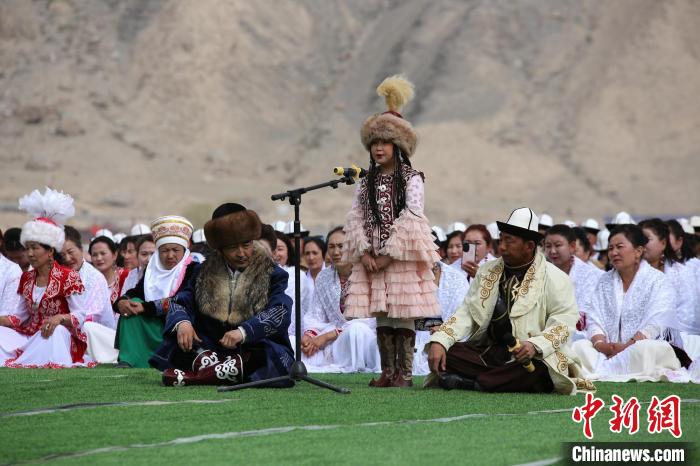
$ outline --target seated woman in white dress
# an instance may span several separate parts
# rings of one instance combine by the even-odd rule
[[[599,279],[605,272],[592,265],[581,260],[575,253],[577,246],[577,236],[572,228],[563,224],[557,224],[547,230],[544,239],[544,250],[547,260],[569,275],[574,287],[575,297],[580,316],[576,328],[576,332],[572,337],[571,342],[586,338],[587,317],[587,304],[593,293]]]
[[[337,227],[329,233],[326,241],[328,254],[331,258],[331,266],[324,269],[318,274],[310,312],[304,315],[304,333],[300,342],[304,361],[310,371],[319,372],[379,372],[379,355],[376,339],[376,319],[372,318],[348,320],[344,317],[344,303],[352,264],[341,264],[343,242],[345,237],[342,227]]]
[[[653,381],[668,380],[671,373],[680,369],[681,364],[673,348],[664,338],[668,328],[673,326],[673,319],[676,303],[675,293],[667,277],[653,268],[643,259],[644,249],[647,239],[637,225],[628,224],[615,227],[611,232],[608,251],[613,270],[605,273],[598,282],[587,309],[589,339],[573,342],[572,348],[580,358],[583,368],[588,372],[591,379],[620,382],[632,380],[641,381]]]
[[[17,292],[21,295],[19,304],[11,313],[0,317],[0,364],[10,367],[64,367],[94,365],[86,354],[87,340],[83,327],[88,307],[85,297],[85,289],[78,273],[58,263],[56,252],[62,249],[65,237],[62,223],[75,213],[71,196],[47,188],[43,195],[36,190],[31,194],[20,199],[19,208],[35,216],[35,220],[25,223],[22,229],[20,241],[27,251],[32,269],[22,274]]]
[[[695,365],[699,365],[698,360],[700,360],[700,259],[696,258],[694,246],[696,239],[693,229],[690,225],[683,226],[678,220],[669,220],[665,223],[669,226],[670,231],[669,236],[669,241],[680,263],[686,268],[686,277],[689,277],[694,288],[695,304],[694,314],[684,323],[685,328],[681,330],[681,335],[683,339],[684,349],[695,363]]]
[[[118,352],[114,347],[116,332],[117,320],[113,311],[110,299],[111,292],[104,275],[84,260],[80,233],[73,227],[68,225],[64,227],[65,235],[65,240],[62,252],[63,265],[79,273],[82,282],[85,288],[85,297],[87,305],[85,321],[83,327],[87,337],[87,354],[98,363],[117,363]]]
[[[289,238],[283,232],[275,231],[275,246],[272,251],[275,262],[289,274],[287,287],[284,293],[292,299],[292,308],[291,323],[288,330],[293,349],[295,349],[295,344],[294,340],[295,332],[295,315],[296,311],[295,298],[296,279],[295,278],[295,253],[294,248]],[[311,306],[313,294],[313,283],[303,270],[300,272],[301,296],[301,312],[302,318],[307,313]]]
[[[639,225],[648,241],[645,247],[644,258],[652,267],[664,273],[668,278],[676,294],[675,322],[677,321],[677,329],[670,331],[668,340],[678,348],[685,348],[681,335],[681,331],[698,333],[700,329],[700,315],[698,315],[698,306],[694,271],[679,261],[670,242],[670,228],[663,220],[656,218],[642,221]],[[688,361],[681,360],[684,365],[689,365]],[[680,355],[683,360],[684,355]]]

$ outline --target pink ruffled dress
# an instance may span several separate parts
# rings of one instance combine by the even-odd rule
[[[403,169],[406,188],[406,206],[395,219],[391,202],[395,175],[379,175],[375,178],[377,203],[380,211],[381,223],[377,226],[368,214],[368,178],[363,178],[357,187],[352,206],[346,218],[343,260],[353,264],[345,304],[345,317],[349,319],[356,318],[381,317],[404,319],[413,319],[440,316],[441,312],[436,296],[436,289],[432,267],[439,259],[427,219],[424,215],[424,186],[422,174],[404,164]],[[391,256],[394,260],[388,267],[376,273],[368,274],[361,263],[361,257],[365,252]]]

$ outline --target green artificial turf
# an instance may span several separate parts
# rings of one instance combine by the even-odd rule
[[[571,421],[571,408],[583,404],[584,396],[496,394],[419,389],[370,389],[367,385],[370,375],[319,374],[317,378],[352,389],[351,395],[341,395],[303,382],[293,389],[256,389],[218,394],[213,387],[168,388],[161,386],[158,371],[99,367],[94,369],[44,370],[0,369],[0,392],[3,406],[0,415],[0,464],[29,463],[84,464],[432,464],[519,464],[561,456],[561,443],[584,441],[582,426]],[[607,403],[593,422],[595,441],[675,441],[669,433],[653,434],[646,433],[646,409],[653,394],[662,398],[673,393],[688,401],[700,398],[700,387],[692,384],[633,383],[625,384],[598,383],[597,396]],[[608,409],[613,393],[626,399],[635,395],[642,404],[639,434],[611,434],[607,424],[612,415]],[[116,402],[124,401],[176,401],[166,405],[102,406],[20,416],[7,414],[72,404]],[[700,402],[682,404],[683,442],[697,442],[700,423]],[[187,400],[225,401],[220,403],[181,403]],[[219,433],[223,438],[196,438]]]

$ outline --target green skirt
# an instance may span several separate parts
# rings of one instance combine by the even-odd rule
[[[119,350],[119,362],[125,362],[136,368],[150,368],[148,360],[160,345],[162,341],[163,323],[161,318],[137,315],[128,317],[120,317],[118,325],[116,346]]]

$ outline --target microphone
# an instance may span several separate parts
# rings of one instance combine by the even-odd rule
[[[361,168],[354,164],[350,167],[335,167],[333,170],[334,174],[341,176],[345,176],[357,179],[366,177],[368,173],[365,169]]]
[[[512,334],[508,333],[503,336],[502,340],[506,345],[509,352],[513,352],[518,350],[521,346],[520,342]],[[535,368],[532,361],[527,361],[523,366],[529,373],[534,372]]]

